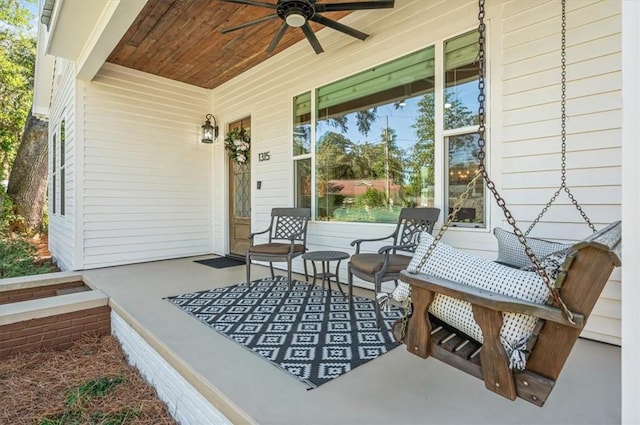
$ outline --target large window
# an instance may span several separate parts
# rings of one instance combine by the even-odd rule
[[[309,92],[298,95],[293,100],[293,142],[295,194],[296,206],[313,207],[315,220],[334,221],[395,223],[401,207],[409,206],[440,206],[445,211],[454,205],[450,199],[472,178],[477,162],[477,77],[477,32],[472,32],[440,43]],[[481,186],[475,189],[455,220],[461,225],[479,225],[484,221],[484,194]],[[444,63],[436,64],[436,57],[444,57]],[[441,49],[442,55],[436,55],[437,49]],[[447,173],[458,173],[455,178]],[[472,207],[476,212],[470,217]]]

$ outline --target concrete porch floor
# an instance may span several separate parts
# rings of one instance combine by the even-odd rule
[[[111,297],[111,301],[173,355],[190,374],[195,388],[205,388],[241,411],[243,416],[265,425],[408,424],[619,424],[621,420],[621,388],[620,347],[582,339],[575,346],[554,389],[544,407],[540,408],[519,399],[512,402],[485,390],[483,382],[433,359],[424,360],[412,355],[402,346],[316,389],[308,391],[306,386],[237,344],[232,342],[163,299],[168,296],[245,282],[245,266],[216,269],[192,262],[209,256],[203,256],[83,271],[89,283]],[[268,268],[252,265],[252,280],[268,276]],[[371,291],[359,290],[355,294],[372,297]]]

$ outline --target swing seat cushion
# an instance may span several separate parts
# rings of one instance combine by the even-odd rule
[[[434,239],[429,233],[422,233],[420,243],[408,268],[410,272],[417,271],[486,290],[543,305],[549,299],[549,291],[544,282],[535,271],[525,271],[502,265],[490,260],[468,254],[439,242],[428,260],[419,270],[415,270]],[[474,320],[471,303],[444,295],[436,294],[429,310],[434,316],[478,341],[483,342],[482,331]],[[501,340],[508,356],[513,357],[514,352],[521,357],[524,346],[530,337],[537,321],[537,317],[513,313],[503,313],[503,325],[501,331]]]
[[[531,265],[531,262],[525,251],[524,246],[519,242],[518,238],[514,233],[498,227],[495,227],[493,232],[498,244],[498,255],[497,262],[517,268],[522,268]],[[535,238],[526,238],[527,243],[533,251],[538,259],[540,259],[556,252],[568,249],[573,245],[564,244]]]

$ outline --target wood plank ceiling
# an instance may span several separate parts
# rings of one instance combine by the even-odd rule
[[[211,89],[231,79],[299,41],[305,38],[300,28],[289,28],[273,53],[268,55],[266,49],[283,21],[276,19],[224,34],[220,30],[274,13],[272,9],[223,2],[219,0],[149,0],[108,58],[108,62],[201,87]],[[333,21],[345,17],[349,12],[331,12],[322,14]],[[342,3],[353,0],[329,0],[324,3]],[[312,22],[314,32],[324,27]],[[275,4],[275,0],[263,0],[262,2]]]

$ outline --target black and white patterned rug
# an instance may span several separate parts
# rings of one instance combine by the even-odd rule
[[[401,316],[401,311],[394,307],[389,313],[383,313],[384,322],[382,331],[376,325],[374,305],[371,300],[354,296],[354,309],[350,313],[347,297],[335,291],[329,291],[305,282],[294,281],[290,291],[285,277],[278,276],[242,284],[168,297],[166,299],[227,337],[251,350],[256,354],[314,388],[382,355],[399,344],[394,341],[391,332],[392,323]]]

